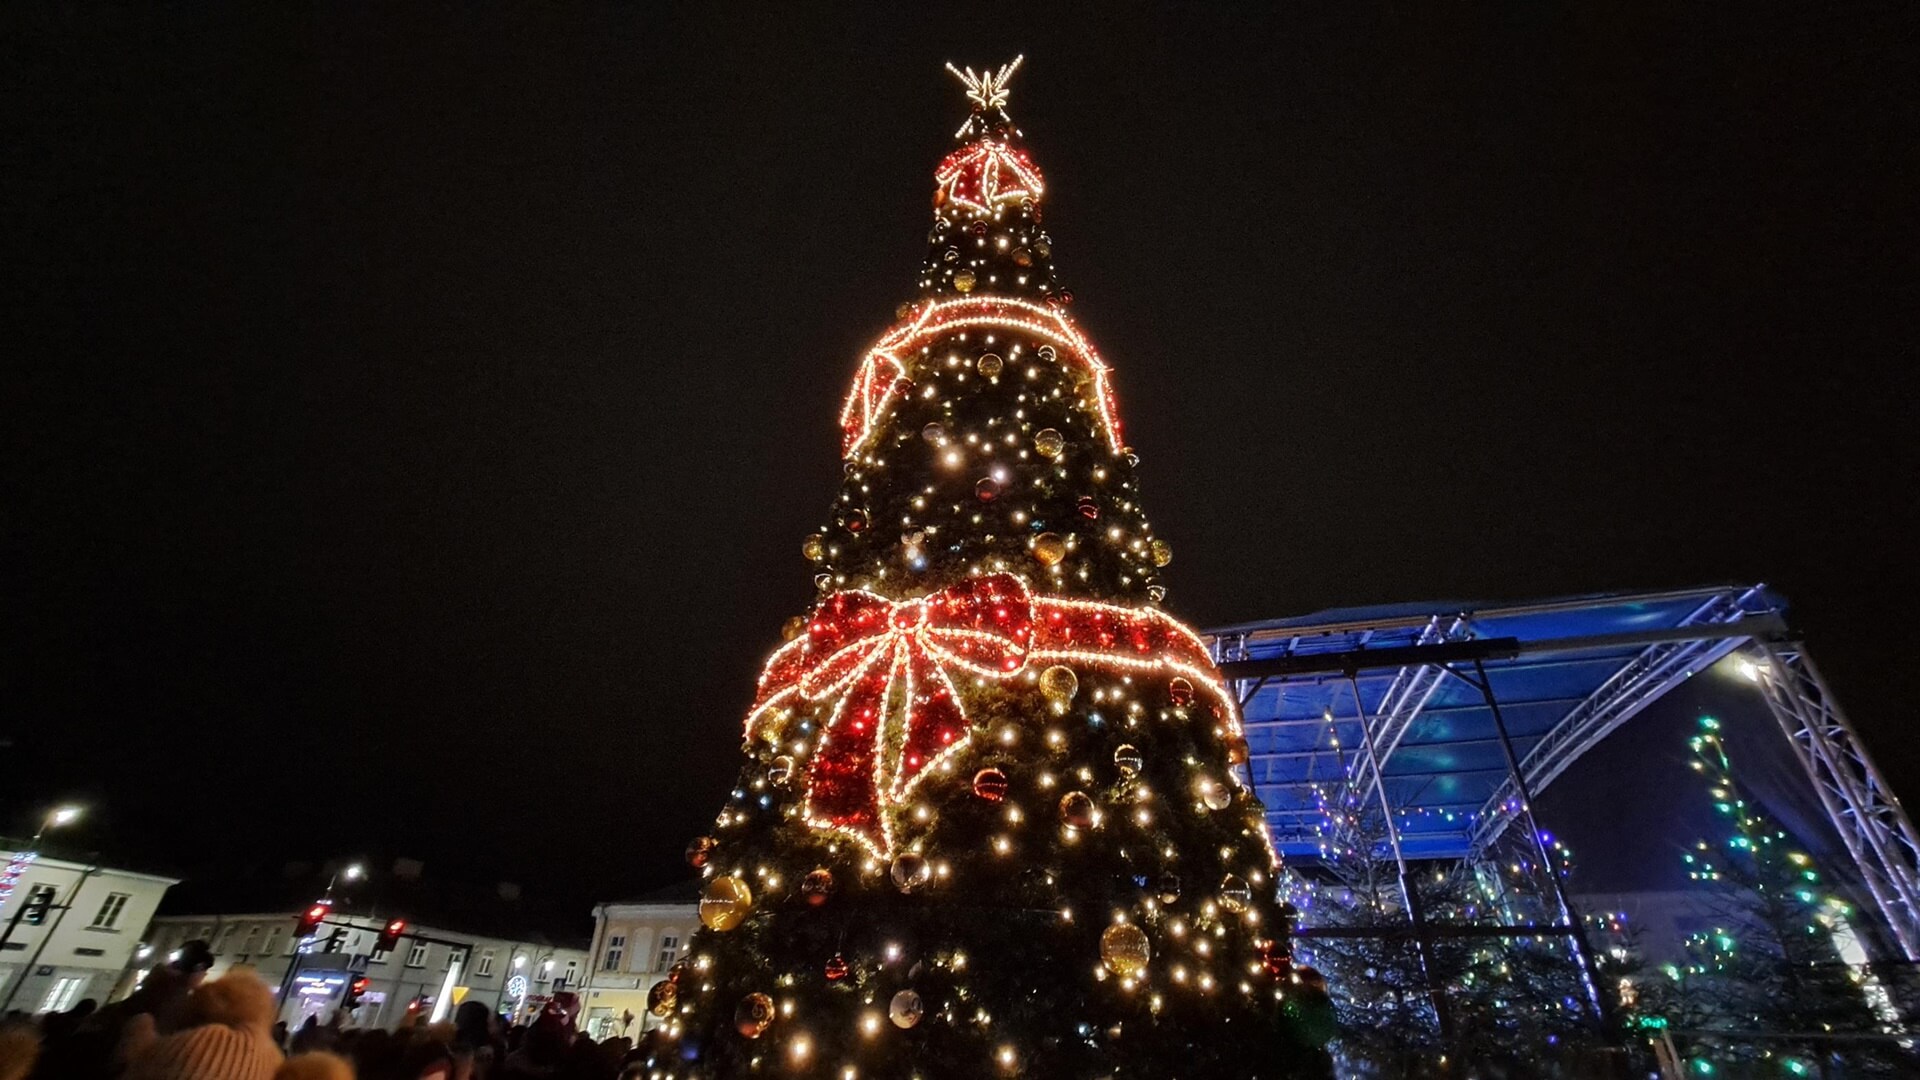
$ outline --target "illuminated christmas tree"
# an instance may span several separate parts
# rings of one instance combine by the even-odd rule
[[[800,545],[819,595],[767,661],[745,728],[746,764],[712,834],[690,844],[689,861],[704,873],[703,930],[650,1007],[667,1022],[649,1065],[661,1076],[984,1077],[1262,1077],[1324,1075],[1325,995],[1295,978],[1261,807],[1234,772],[1247,754],[1234,701],[1193,631],[1159,609],[1170,551],[1149,526],[1102,359],[1071,318],[1042,217],[1045,182],[1003,109],[1016,62],[986,73],[960,72],[973,112],[935,175],[932,230],[917,297],[861,362],[841,416],[845,473],[828,522]]]
[[[1785,1061],[1804,1076],[1831,1067],[1913,1076],[1914,1058],[1893,1041],[1870,1038],[1898,1025],[1899,1017],[1884,985],[1865,966],[1862,952],[1850,963],[1841,944],[1854,942],[1855,909],[1827,885],[1813,861],[1766,811],[1754,802],[1736,778],[1717,722],[1708,716],[1690,742],[1694,769],[1702,775],[1716,810],[1730,827],[1722,843],[1699,842],[1684,858],[1691,878],[1706,888],[1715,924],[1688,939],[1689,962],[1666,969],[1676,986],[1668,1008],[1673,1026],[1726,1034],[1724,1039],[1704,1040],[1694,1055],[1696,1072]],[[1853,1037],[1830,1041],[1819,1037],[1830,1032]],[[1754,1031],[1775,1037],[1763,1040],[1749,1038]]]

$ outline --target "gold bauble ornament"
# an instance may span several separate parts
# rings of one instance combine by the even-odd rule
[[[797,615],[791,617],[784,622],[781,630],[783,641],[791,642],[806,632],[808,625],[806,617]]]
[[[824,560],[826,553],[825,546],[821,536],[816,533],[805,537],[802,544],[802,555],[809,561],[818,562]]]
[[[1229,764],[1236,766],[1246,764],[1250,759],[1250,748],[1248,742],[1242,735],[1229,735],[1226,741],[1226,747]]]
[[[1145,971],[1151,956],[1150,942],[1144,931],[1129,922],[1110,926],[1101,934],[1100,945],[1101,961],[1107,969],[1122,977],[1137,976]]]
[[[1095,823],[1096,813],[1093,801],[1084,791],[1069,791],[1059,800],[1059,813],[1063,824],[1072,829],[1081,830],[1092,828]]]
[[[1143,766],[1143,757],[1138,748],[1132,744],[1123,744],[1115,749],[1113,756],[1114,763],[1124,775],[1131,776],[1137,774]]]
[[[1161,903],[1170,905],[1178,901],[1181,894],[1181,880],[1177,874],[1169,872],[1161,875],[1156,883],[1156,893]]]
[[[657,1017],[664,1018],[671,1014],[677,1005],[678,989],[676,982],[670,979],[663,979],[650,989],[647,996],[647,1011]]]
[[[1049,459],[1056,458],[1064,451],[1064,439],[1060,432],[1052,428],[1046,428],[1036,433],[1034,437],[1034,447],[1036,452]]]
[[[962,293],[970,293],[975,287],[977,279],[973,270],[963,269],[956,272],[953,277],[953,283],[956,290]]]
[[[1232,803],[1232,792],[1226,784],[1203,777],[1196,786],[1201,800],[1210,810],[1218,811],[1226,809]]]
[[[737,876],[728,875],[715,878],[707,884],[699,904],[699,912],[702,923],[710,929],[721,932],[728,931],[740,925],[752,908],[752,894],[746,882]]]
[[[690,840],[685,850],[686,861],[689,865],[697,869],[705,866],[709,860],[718,843],[714,837],[708,836],[700,836]]]
[[[1067,556],[1067,543],[1060,535],[1047,531],[1034,538],[1031,547],[1031,552],[1034,558],[1044,566],[1051,567],[1058,565]]]
[[[1078,682],[1077,677],[1072,669],[1063,665],[1054,665],[1045,669],[1039,677],[1039,687],[1044,696],[1056,707],[1063,710],[1071,704],[1078,691]]]
[[[831,896],[835,887],[835,880],[830,868],[820,867],[809,872],[803,879],[800,890],[810,906],[823,906]]]
[[[1246,881],[1237,875],[1228,874],[1222,880],[1219,892],[1220,903],[1228,912],[1239,913],[1245,911],[1251,902],[1252,892]]]
[[[734,1017],[736,1030],[743,1036],[749,1039],[759,1038],[775,1019],[775,1006],[768,994],[756,992],[743,997],[737,1005]]]
[[[784,785],[791,776],[794,766],[793,758],[788,755],[781,755],[774,758],[770,764],[766,774],[766,780],[776,785]]]
[[[918,993],[911,989],[903,989],[895,994],[890,1002],[888,1012],[889,1019],[897,1028],[910,1029],[919,1023],[925,1012],[924,1001]]]
[[[894,884],[903,892],[912,892],[925,885],[932,878],[932,867],[923,855],[906,851],[893,860],[890,870],[890,876]]]
[[[1156,567],[1166,567],[1172,560],[1172,548],[1165,540],[1155,539],[1150,546],[1150,553],[1152,561]]]
[[[1001,357],[993,353],[988,353],[981,356],[977,363],[977,370],[982,377],[990,379],[996,378],[1001,374],[1004,365]]]

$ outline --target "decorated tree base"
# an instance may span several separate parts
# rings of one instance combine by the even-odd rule
[[[828,523],[801,543],[819,595],[767,661],[745,729],[746,766],[712,833],[689,844],[689,861],[703,872],[702,933],[652,1003],[665,1031],[648,1066],[662,1076],[982,1077],[1280,1077],[1326,1075],[1330,1012],[1324,989],[1290,963],[1291,910],[1279,904],[1262,809],[1235,770],[1248,756],[1235,704],[1194,632],[1160,609],[1171,550],[1149,527],[1137,493],[1138,458],[1123,441],[1106,365],[1065,312],[1073,296],[1056,279],[1040,209],[1045,184],[1002,110],[1013,64],[983,75],[960,71],[975,110],[936,176],[934,225],[916,299],[862,361],[841,416],[845,474]]]

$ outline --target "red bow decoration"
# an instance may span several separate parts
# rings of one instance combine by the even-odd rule
[[[1183,678],[1208,697],[1233,732],[1239,732],[1236,708],[1199,637],[1178,621],[1154,609],[1030,594],[1026,581],[1009,574],[970,578],[919,600],[891,600],[870,592],[838,592],[821,601],[804,633],[773,654],[760,678],[760,695],[746,721],[750,739],[761,718],[789,700],[834,701],[806,767],[806,822],[844,834],[886,856],[894,845],[887,812],[913,791],[928,768],[966,744],[971,727],[949,674],[955,669],[1001,681],[1042,663]]]
[[[806,701],[835,700],[807,768],[807,810],[810,823],[851,835],[886,855],[892,846],[886,808],[903,801],[931,765],[965,745],[970,727],[949,673],[956,668],[982,678],[1005,680],[1037,661],[1186,675],[1212,696],[1237,731],[1231,703],[1201,642],[1184,626],[1158,611],[1032,594],[1023,579],[1004,573],[972,578],[923,598],[895,601],[864,590],[833,593],[819,604],[804,634],[774,654],[761,678],[759,699],[747,727],[777,703],[795,695]]]
[[[879,807],[902,799],[932,761],[964,741],[969,726],[946,670],[952,666],[994,678],[1006,678],[1025,665],[1033,630],[1032,600],[1023,582],[1006,574],[972,579],[918,600],[892,601],[867,592],[841,592],[825,599],[810,622],[797,688],[809,701],[838,696],[834,712],[822,733],[807,778],[810,816],[821,824],[852,831],[887,846]],[[904,691],[905,701],[894,704],[896,690]]]

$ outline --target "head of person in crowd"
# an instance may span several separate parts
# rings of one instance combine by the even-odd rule
[[[181,1030],[157,1039],[133,1058],[124,1080],[272,1080],[284,1059],[270,1039],[276,1008],[271,991],[251,969],[239,968],[196,988],[187,1000]]]

